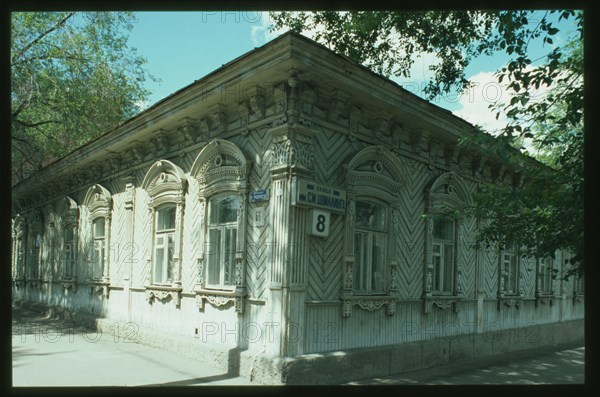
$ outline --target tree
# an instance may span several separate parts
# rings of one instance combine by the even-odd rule
[[[146,61],[127,45],[127,32],[131,30],[135,15],[131,13],[94,12],[90,13],[60,12],[16,12],[11,15],[11,131],[13,184],[22,180],[32,173],[70,152],[75,148],[110,130],[139,111],[138,104],[145,100],[149,93],[142,85],[147,78],[154,79],[142,68]]]
[[[516,242],[526,245],[528,255],[536,257],[553,256],[556,248],[572,252],[572,272],[583,272],[584,253],[583,236],[583,11],[553,10],[545,12],[525,10],[505,11],[351,12],[297,12],[270,13],[273,30],[288,27],[295,32],[312,31],[316,40],[385,76],[408,77],[416,53],[433,53],[440,61],[428,67],[435,73],[424,91],[430,99],[455,89],[464,90],[471,86],[465,76],[465,69],[475,57],[501,52],[511,57],[508,64],[496,72],[498,82],[507,84],[511,98],[508,106],[494,105],[498,117],[503,112],[509,121],[496,135],[494,147],[504,161],[513,162],[516,156],[507,156],[506,144],[523,149],[519,144],[526,142],[540,153],[539,159],[553,168],[539,166],[529,174],[527,182],[520,188],[484,184],[475,199],[476,204],[470,211],[485,221],[480,229],[479,242],[486,245]],[[578,38],[566,45],[556,45],[553,40],[559,31],[557,21],[573,19]],[[537,40],[549,50],[542,58],[532,59],[528,51]],[[548,93],[536,99],[530,94],[541,87],[548,88]],[[488,134],[474,134],[483,142],[489,142]],[[540,59],[546,60],[540,66],[533,66]]]

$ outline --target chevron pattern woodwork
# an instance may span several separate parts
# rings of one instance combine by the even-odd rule
[[[361,145],[357,142],[351,143],[344,135],[326,128],[317,127],[314,128],[316,132],[313,139],[314,159],[314,169],[316,181],[338,186],[345,186],[345,176],[342,165],[352,153],[356,153],[366,145]]]
[[[198,274],[198,267],[196,257],[201,251],[201,227],[199,223],[201,207],[198,198],[198,186],[196,180],[190,180],[188,186],[188,192],[186,199],[183,220],[183,235],[181,279],[184,291],[191,291],[199,281]]]
[[[151,221],[148,209],[149,197],[146,192],[141,189],[136,189],[135,203],[134,208],[134,237],[136,254],[134,256],[132,282],[132,286],[137,287],[141,287],[146,284],[149,276],[150,269],[147,263],[146,257],[150,256],[151,232]]]
[[[264,202],[254,204],[250,202],[247,214],[247,252],[246,283],[249,295],[256,299],[263,299],[267,282],[267,276],[268,262],[271,257],[271,246],[274,242],[270,236],[269,225],[270,204]],[[272,136],[266,127],[250,131],[246,137],[241,137],[235,142],[246,154],[253,163],[249,176],[250,190],[258,190],[267,188],[270,184],[271,155],[265,149],[271,147]],[[263,211],[264,226],[254,226],[252,218],[253,210],[260,207]]]
[[[424,190],[431,177],[425,166],[411,159],[401,158],[407,174],[408,179],[405,188],[401,190],[400,195],[399,224],[396,233],[397,255],[399,263],[397,284],[401,299],[418,299],[422,296],[423,276],[425,224],[422,217],[424,210]]]
[[[460,223],[459,232],[460,239],[458,244],[460,244],[458,252],[459,258],[459,263],[462,267],[462,288],[464,296],[468,298],[475,298],[475,281],[477,261],[477,251],[473,248],[476,232],[476,222],[474,218],[467,218]]]
[[[127,224],[129,221],[124,215],[125,211],[124,206],[124,195],[113,196],[113,214],[116,215],[112,217],[111,226],[111,241],[118,242],[114,244],[111,243],[110,270],[110,275],[111,285],[123,286],[123,279],[129,265],[128,260],[131,259],[130,251],[126,250],[127,247],[124,242],[128,241],[127,230]]]
[[[523,292],[525,296],[534,296],[535,292],[535,288],[536,272],[535,273],[536,260],[533,258],[521,258],[521,273],[523,285]]]
[[[345,222],[345,216],[337,215],[332,215],[330,227],[330,233],[329,237],[325,239],[312,236],[308,238],[309,250],[308,279],[308,298],[314,300],[330,300],[339,298],[342,270],[342,263],[344,246],[343,241]]]
[[[91,230],[91,223],[89,220],[89,213],[86,207],[82,206],[80,209],[79,236],[78,268],[77,268],[79,280],[86,280],[90,278],[91,274],[91,264],[89,260],[93,246]]]
[[[482,260],[481,267],[483,274],[482,280],[484,293],[487,299],[492,299],[496,298],[498,291],[499,256],[498,252],[491,248],[483,248],[481,251]]]

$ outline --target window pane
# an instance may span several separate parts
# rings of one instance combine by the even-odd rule
[[[207,249],[208,257],[208,283],[211,284],[216,285],[220,284],[220,273],[221,259],[220,255],[221,245],[221,229],[214,228],[209,230],[209,240]]]
[[[355,245],[354,243],[355,255],[353,289],[357,291],[366,291],[366,281],[367,259],[367,235],[364,233],[355,233]]]
[[[174,239],[174,235],[169,233],[168,238],[168,242],[167,259],[166,257],[167,265],[167,273],[165,282],[171,282],[172,280],[173,266],[173,255]]]
[[[65,241],[68,242],[72,241],[73,239],[73,229],[69,227],[65,229]]]
[[[362,201],[357,201],[355,205],[356,221],[356,227],[383,230],[385,227],[385,218],[386,212],[384,207],[375,204],[370,202]]]
[[[371,265],[372,269],[371,291],[383,291],[384,287],[385,251],[385,240],[383,236],[376,234],[373,235],[372,256],[372,261]]]
[[[453,242],[454,238],[454,221],[446,219],[434,219],[433,224],[433,238],[436,239]]]
[[[226,235],[225,248],[226,252],[224,254],[225,261],[224,266],[224,285],[234,285],[235,262],[236,240],[236,228],[231,228],[226,230]]]
[[[93,234],[94,238],[103,238],[105,235],[105,219],[103,218],[99,218],[93,221]]]
[[[433,258],[433,290],[439,292],[441,288],[441,267],[442,265],[441,260],[441,256],[439,255],[434,255]]]
[[[453,273],[454,255],[453,245],[446,244],[444,247],[444,261],[443,266],[444,270],[443,285],[443,292],[452,292],[452,287],[454,275]]]
[[[233,222],[237,222],[237,213],[239,209],[239,195],[230,195],[215,198],[210,201],[210,218],[209,222],[214,225]]]
[[[176,206],[167,206],[169,207],[164,207],[157,210],[157,226],[156,224],[157,231],[168,230],[175,228],[175,220]]]
[[[164,249],[161,245],[159,248],[158,244],[155,251],[155,261],[154,276],[153,278],[155,283],[162,283],[163,281],[164,256]]]
[[[94,248],[92,260],[92,278],[100,278],[102,275],[102,270],[104,254],[104,245],[102,240],[94,241]]]

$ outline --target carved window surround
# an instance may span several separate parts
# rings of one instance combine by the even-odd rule
[[[584,294],[582,293],[574,292],[573,297],[573,303],[579,303],[584,301]]]
[[[160,301],[166,298],[164,286],[151,284],[155,282],[152,278],[154,273],[156,220],[157,210],[164,204],[173,204],[175,208],[175,220],[173,252],[173,259],[172,290],[181,290],[181,263],[183,232],[183,216],[185,200],[185,193],[187,189],[187,179],[182,169],[168,160],[158,160],[150,167],[143,180],[141,186],[148,194],[150,198],[148,209],[152,225],[151,235],[152,239],[151,255],[147,257],[151,270],[149,274],[150,279],[147,281],[151,288],[160,292],[149,295],[147,300],[151,303],[156,296]],[[181,297],[172,295],[178,307],[180,298]]]
[[[169,300],[174,303],[176,307],[180,307],[181,299],[182,287],[163,286],[157,285],[146,285],[145,288],[146,294],[146,298],[151,305],[156,299],[162,302],[168,302]]]
[[[370,146],[357,153],[345,167],[347,175],[347,205],[342,282],[342,316],[347,317],[351,315],[353,306],[357,305],[364,310],[373,311],[382,308],[385,304],[388,315],[393,315],[396,310],[396,298],[392,295],[397,291],[396,276],[399,265],[395,248],[395,244],[390,243],[390,236],[386,241],[386,260],[384,266],[384,282],[383,295],[367,295],[354,293],[354,270],[356,261],[355,252],[355,202],[364,200],[378,202],[386,209],[385,232],[392,237],[398,228],[400,207],[399,202],[399,193],[407,179],[403,166],[396,156],[390,151],[380,146]]]
[[[89,211],[89,216],[88,220],[93,229],[93,222],[99,218],[104,218],[104,239],[105,255],[102,259],[102,280],[98,280],[92,279],[88,281],[93,284],[97,284],[100,282],[109,286],[110,281],[109,274],[109,262],[110,250],[107,248],[110,247],[110,240],[112,197],[109,191],[98,183],[89,188],[84,199],[83,204],[87,206]],[[108,296],[108,289],[103,289],[103,296]]]
[[[386,313],[389,315],[394,315],[396,311],[396,305],[397,299],[389,295],[342,295],[341,299],[342,301],[342,317],[348,317],[352,315],[352,306],[359,306],[361,309],[372,312],[386,306]]]
[[[200,310],[204,311],[205,301],[208,301],[212,306],[219,307],[223,307],[232,302],[237,313],[242,314],[244,307],[244,298],[246,295],[243,290],[229,291],[225,291],[201,289],[195,289],[197,304]]]
[[[434,256],[433,252],[434,240],[433,234],[434,230],[434,216],[444,215],[449,209],[460,210],[473,204],[469,190],[464,181],[459,175],[453,172],[448,172],[441,175],[434,180],[426,191],[426,218],[425,237],[426,251],[424,269],[424,312],[429,314],[434,305],[440,309],[445,310],[452,307],[455,313],[460,310],[459,303],[464,298],[463,283],[463,264],[459,262],[462,236],[460,235],[461,225],[464,220],[462,217],[454,220],[454,235],[453,239],[454,253],[454,265],[452,285],[452,289],[445,294],[441,291],[434,291]]]
[[[246,218],[248,190],[249,186],[248,177],[252,164],[235,144],[229,141],[221,139],[214,139],[203,148],[195,159],[190,172],[198,182],[199,189],[198,196],[200,217],[196,223],[199,228],[200,244],[200,251],[196,256],[199,278],[198,284],[201,291],[212,291],[206,289],[208,282],[207,272],[208,262],[205,245],[208,240],[209,217],[208,208],[211,200],[220,194],[229,194],[239,196],[239,206],[237,216],[237,228],[235,245],[236,249],[235,256],[233,284],[214,291],[214,296],[225,296],[235,290],[234,294],[243,294],[245,287]],[[206,299],[213,303],[221,303],[222,299],[211,298],[208,294]],[[241,304],[236,301],[236,308]],[[203,307],[203,303],[198,305]]]

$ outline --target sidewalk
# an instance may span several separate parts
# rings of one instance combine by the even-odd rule
[[[541,384],[583,384],[585,380],[585,348],[582,343],[552,346],[494,356],[422,370],[408,372],[388,377],[367,379],[348,383],[350,385],[476,385]]]
[[[100,333],[53,318],[44,318],[37,312],[22,308],[13,307],[12,322],[13,328],[12,337],[13,387],[60,386],[182,386],[205,385],[254,385],[244,378],[205,366],[194,360],[183,357],[174,353],[131,342],[124,338],[125,332],[110,330]]]

